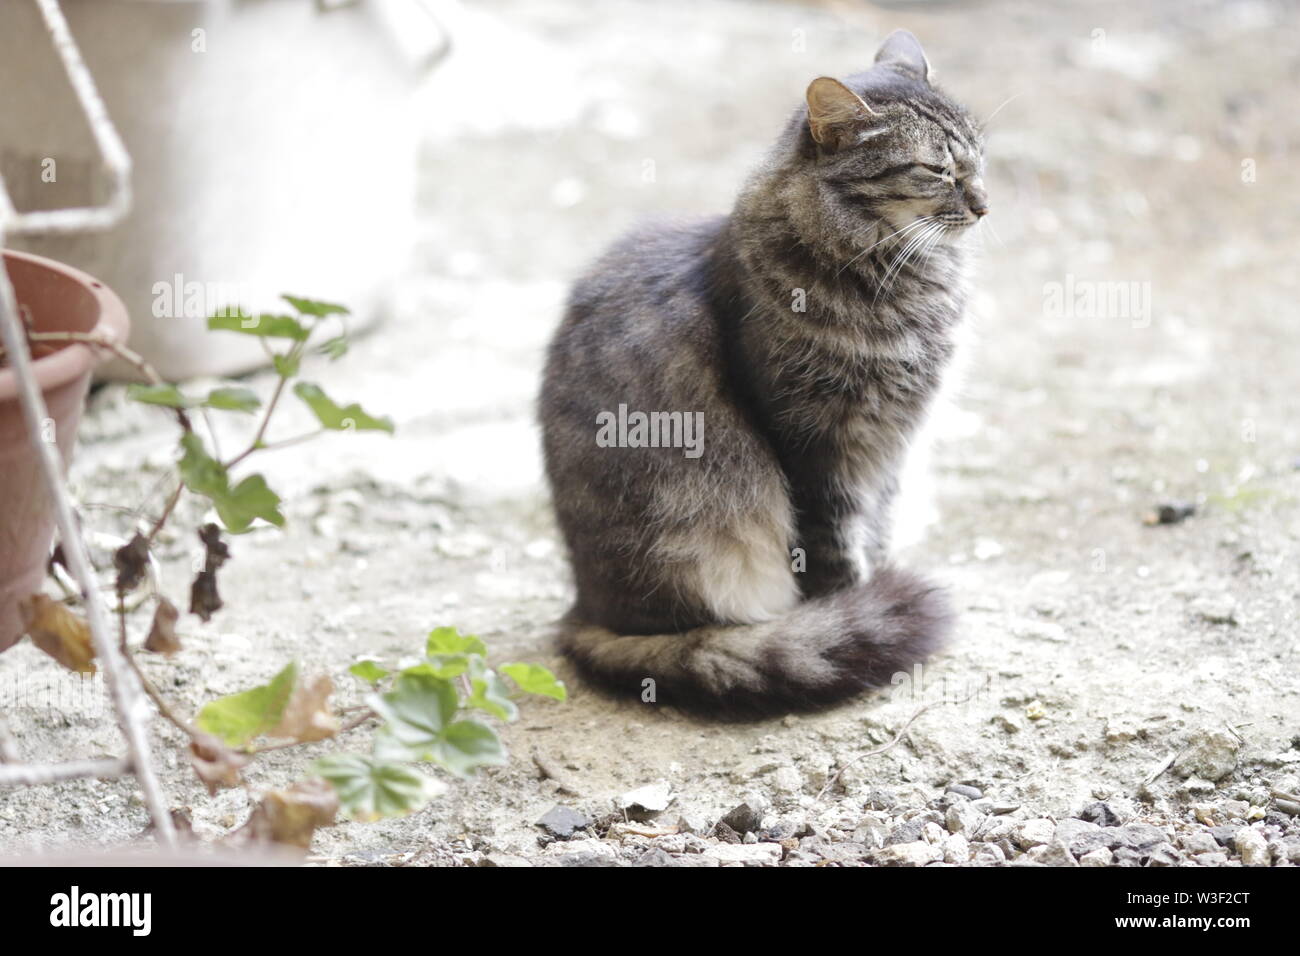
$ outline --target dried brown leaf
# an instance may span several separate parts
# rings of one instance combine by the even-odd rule
[[[135,589],[144,579],[149,560],[149,541],[142,535],[137,532],[128,543],[114,553],[114,565],[117,571],[116,588],[118,594],[125,594]]]
[[[255,842],[266,842],[308,849],[316,828],[334,824],[339,805],[337,794],[332,786],[320,778],[311,778],[295,784],[286,790],[274,790],[265,794],[240,832],[242,838]]]
[[[322,674],[297,683],[276,727],[270,732],[271,736],[290,738],[300,742],[313,742],[332,737],[339,730],[339,720],[330,710],[328,701],[334,690],[333,682],[328,676]]]
[[[149,651],[163,654],[169,657],[181,650],[181,643],[175,631],[175,626],[179,617],[179,611],[166,597],[160,597],[154,615],[149,634],[144,644],[144,648]]]
[[[225,746],[218,737],[202,733],[191,742],[190,753],[191,762],[197,774],[207,788],[210,796],[215,794],[219,789],[234,787],[240,785],[240,770],[248,763],[248,758]]]
[[[38,648],[52,657],[65,667],[78,673],[89,674],[97,671],[93,660],[95,654],[89,626],[84,618],[43,594],[37,593],[19,602],[20,615],[26,632]]]
[[[205,622],[209,621],[214,613],[223,606],[223,602],[218,592],[216,574],[215,570],[204,569],[197,574],[191,586],[190,613],[196,614]]]

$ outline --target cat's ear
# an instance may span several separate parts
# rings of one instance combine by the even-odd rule
[[[926,83],[930,81],[931,70],[929,62],[917,38],[908,31],[900,29],[891,33],[884,41],[875,58],[875,63],[888,65],[896,67],[915,76]]]
[[[806,94],[810,133],[818,144],[830,150],[837,150],[856,143],[861,139],[861,133],[877,115],[861,97],[837,80],[827,77],[819,77],[810,84]]]

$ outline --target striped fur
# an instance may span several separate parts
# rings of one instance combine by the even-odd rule
[[[929,63],[909,33],[889,37],[871,70],[844,80],[817,79],[764,165],[749,180],[729,216],[693,222],[644,226],[621,239],[577,285],[549,351],[540,404],[547,473],[578,593],[560,631],[560,646],[588,679],[635,700],[651,685],[657,700],[709,713],[749,717],[828,705],[880,684],[934,650],[952,620],[941,594],[919,577],[887,566],[891,507],[908,448],[941,385],[966,297],[963,230],[985,212],[980,134],[965,112],[929,83]],[[701,412],[704,425],[703,453],[693,458],[672,447],[603,447],[596,439],[598,415],[621,406],[646,412]]]

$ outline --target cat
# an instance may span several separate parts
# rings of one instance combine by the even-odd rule
[[[576,601],[559,626],[558,645],[585,680],[616,694],[728,719],[751,719],[826,707],[884,683],[936,650],[955,618],[943,589],[888,562],[890,511],[908,444],[926,417],[950,362],[967,292],[965,234],[988,210],[981,133],[967,112],[931,83],[929,62],[914,35],[897,30],[884,41],[871,68],[842,81],[819,77],[727,217],[641,227],[617,242],[575,286],[548,351],[539,405],[546,473],[576,584]]]

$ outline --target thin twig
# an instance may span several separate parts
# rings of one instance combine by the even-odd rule
[[[290,740],[277,743],[263,745],[246,751],[250,756],[270,751],[287,749],[321,741],[310,741]],[[380,716],[367,708],[365,713],[361,714],[346,722],[331,736],[335,738],[360,726],[371,719]]]
[[[952,701],[946,701],[942,698],[931,701],[918,707],[905,722],[892,740],[882,746],[858,755],[845,764],[825,785],[819,792],[816,799],[820,801],[839,781],[845,771],[862,759],[883,754],[895,747],[903,738],[913,723],[931,708],[937,705],[947,703],[959,704],[967,702],[975,696],[978,689],[972,691],[962,698]]]

